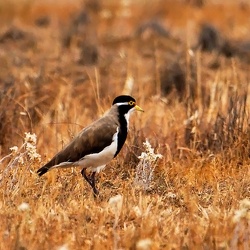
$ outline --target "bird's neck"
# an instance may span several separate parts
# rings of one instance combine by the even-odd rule
[[[129,112],[125,114],[124,117],[126,121],[127,125],[127,131],[129,128],[129,124],[130,112]]]
[[[130,114],[128,113],[126,114],[119,114],[119,123],[120,125],[118,135],[118,141],[117,150],[114,157],[119,153],[126,140],[128,131],[129,117]]]

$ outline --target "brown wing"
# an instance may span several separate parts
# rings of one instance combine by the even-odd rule
[[[107,146],[111,144],[113,135],[117,130],[118,125],[118,121],[112,116],[107,115],[101,118],[84,129],[63,149],[54,156],[50,161],[37,171],[39,175],[42,175],[48,171],[50,167],[59,164],[63,162],[73,162],[77,161],[86,155],[93,153],[97,153]]]

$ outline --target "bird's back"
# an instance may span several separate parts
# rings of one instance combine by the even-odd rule
[[[111,108],[109,112],[104,116],[98,120],[94,122],[82,130],[66,147],[59,152],[47,163],[42,167],[44,171],[40,171],[41,175],[47,172],[49,168],[64,162],[75,162],[87,155],[100,152],[101,151],[112,143],[113,134],[117,131],[119,124],[117,119],[115,119],[115,115],[116,110]]]

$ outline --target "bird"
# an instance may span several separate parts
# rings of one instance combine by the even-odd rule
[[[48,162],[37,171],[38,175],[41,176],[53,169],[57,168],[80,167],[82,176],[92,188],[94,196],[97,197],[100,191],[96,187],[96,173],[99,173],[112,159],[116,157],[121,150],[126,140],[129,126],[129,119],[132,112],[136,110],[139,111],[144,111],[141,107],[136,104],[136,100],[132,97],[128,95],[120,95],[115,98],[110,109],[100,118],[89,125],[79,132],[79,134],[68,144],[60,151]]]

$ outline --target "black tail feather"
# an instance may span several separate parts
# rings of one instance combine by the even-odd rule
[[[41,176],[48,172],[49,168],[47,166],[43,166],[43,167],[37,170],[38,175]]]

